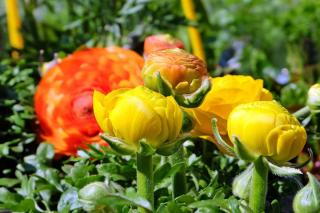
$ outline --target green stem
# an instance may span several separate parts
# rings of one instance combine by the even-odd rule
[[[153,170],[152,155],[146,156],[137,153],[137,182],[138,194],[149,201],[151,205],[152,210],[153,209],[154,197],[154,191],[153,174]],[[138,208],[140,213],[149,213],[152,212],[148,210],[141,207]]]
[[[249,203],[250,208],[252,209],[254,213],[259,213],[264,212],[266,199],[268,182],[268,167],[264,162],[262,157],[259,157],[254,163],[254,167],[251,185]]]
[[[308,106],[306,106],[300,109],[294,113],[293,114],[294,116],[298,118],[303,117],[304,117],[311,112],[310,111],[310,110]]]
[[[185,166],[185,159],[183,146],[180,146],[180,147],[176,153],[175,153],[171,156],[171,160],[172,164],[182,163],[184,164],[178,172],[172,177],[173,181],[173,198],[175,198],[186,193],[187,191],[186,181]]]

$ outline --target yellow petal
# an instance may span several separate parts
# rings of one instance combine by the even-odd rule
[[[103,105],[103,101],[105,96],[104,94],[96,90],[93,93],[93,109],[96,120],[98,124],[103,131],[107,131],[107,127],[104,121],[105,117],[106,117],[106,113],[105,109]]]

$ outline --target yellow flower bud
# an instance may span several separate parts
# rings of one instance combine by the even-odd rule
[[[239,105],[233,110],[229,116],[227,124],[228,134],[231,141],[232,141],[234,136],[238,138],[243,145],[251,152],[255,154],[268,157],[278,163],[283,163],[288,161],[297,156],[302,150],[306,142],[307,135],[305,129],[300,124],[297,119],[278,103],[274,101],[260,101]]]
[[[140,140],[145,139],[148,144],[155,148],[166,142],[176,139],[180,132],[182,125],[182,112],[179,106],[172,97],[166,97],[147,88],[142,86],[131,89],[122,89],[116,90],[106,95],[102,94],[101,92],[95,91],[93,97],[93,107],[95,116],[98,123],[101,128],[110,135],[122,139],[127,144],[136,149],[138,149],[139,143]]]
[[[256,80],[249,76],[235,75],[225,75],[227,76],[212,78],[211,81],[211,90],[206,96],[203,102],[199,107],[185,110],[194,118],[195,124],[193,131],[195,135],[205,136],[212,140],[211,120],[214,116],[217,120],[218,130],[224,139],[227,135],[227,119],[232,109],[241,104],[256,101],[268,100],[272,100],[272,94],[267,90],[263,88],[263,81],[259,79]]]
[[[307,104],[312,111],[319,111],[320,109],[320,84],[318,83],[310,87],[309,91],[308,92]]]
[[[179,94],[188,94],[193,92],[198,89],[201,85],[203,78],[208,76],[206,65],[202,60],[193,55],[188,53],[181,49],[176,48],[172,49],[169,49],[158,51],[153,52],[149,54],[145,62],[142,72],[145,85],[153,90],[158,91],[157,80],[157,73],[160,72],[162,78],[170,85],[173,90]]]

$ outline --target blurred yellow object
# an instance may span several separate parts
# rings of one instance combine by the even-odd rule
[[[193,51],[194,55],[195,55],[205,61],[205,55],[204,51],[201,37],[199,32],[197,28],[193,26],[189,26],[188,29],[189,36],[190,38]],[[186,18],[190,21],[196,21],[196,15],[194,9],[193,0],[181,0],[182,7]]]
[[[115,90],[105,95],[98,91],[94,91],[93,102],[94,115],[100,127],[111,136],[114,136],[123,140],[126,144],[131,146],[133,149],[138,150],[140,140],[145,139],[148,144],[155,148],[157,148],[165,142],[170,142],[176,139],[180,132],[182,125],[182,111],[172,96],[166,97],[143,86],[140,86],[133,89],[121,89]]]
[[[17,0],[6,0],[6,8],[7,20],[8,28],[9,40],[12,47],[18,49],[23,49],[24,45],[24,43],[22,35],[20,31],[21,25],[21,21],[20,19],[18,5]],[[13,56],[16,57],[16,54]]]
[[[240,105],[233,109],[229,116],[227,124],[229,138],[232,142],[236,136],[244,146],[251,152],[257,155],[268,157],[277,163],[284,163],[296,157],[302,150],[306,142],[307,135],[305,130],[294,116],[289,113],[285,108],[275,101],[259,101]]]

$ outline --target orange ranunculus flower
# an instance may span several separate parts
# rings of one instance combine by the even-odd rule
[[[119,88],[129,88],[144,84],[140,73],[143,65],[143,58],[133,51],[117,47],[111,47],[109,48],[91,48],[78,51],[64,59],[45,74],[40,82],[35,95],[35,110],[40,126],[40,138],[54,145],[57,154],[70,155],[74,155],[79,147],[86,148],[86,143],[101,142],[98,135],[101,130],[98,125],[93,115],[92,102],[93,89],[106,93]]]
[[[246,103],[257,101],[268,100],[272,100],[272,94],[267,90],[263,88],[263,80],[258,79],[256,80],[249,76],[233,75],[225,75],[227,76],[212,78],[211,83],[212,86],[210,91],[205,98],[202,104],[197,108],[190,109],[186,109],[194,119],[195,123],[193,131],[196,135],[207,136],[212,139],[211,119],[215,117],[218,120],[217,123],[219,131],[223,138],[227,138],[227,120],[230,113],[235,107],[241,104]]]
[[[177,48],[184,49],[184,45],[182,41],[173,37],[169,34],[158,34],[160,35],[155,35],[149,36],[145,39],[144,44],[144,55],[146,56],[155,51],[157,51],[167,49]]]

